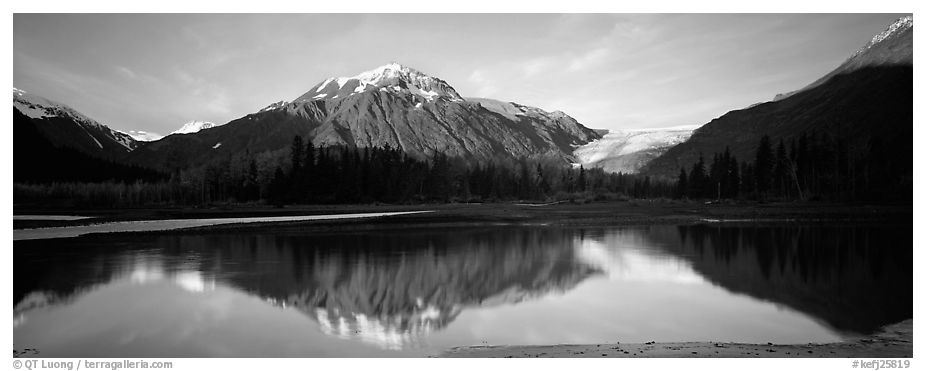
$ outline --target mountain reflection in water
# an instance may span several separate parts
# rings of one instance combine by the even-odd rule
[[[912,256],[909,226],[714,226],[696,225],[582,229],[528,226],[474,226],[444,229],[404,229],[338,234],[302,234],[290,231],[95,236],[64,240],[14,242],[14,339],[17,345],[45,349],[45,355],[86,354],[120,356],[160,354],[179,356],[265,356],[382,355],[382,349],[405,355],[421,355],[451,346],[489,343],[584,342],[623,341],[619,330],[632,326],[626,337],[640,336],[667,341],[703,340],[703,328],[675,324],[655,303],[669,303],[670,310],[703,312],[677,314],[690,324],[689,317],[708,322],[730,341],[782,336],[779,340],[799,342],[833,340],[847,333],[870,332],[882,325],[912,317]],[[218,334],[225,332],[263,339],[268,348],[245,348]],[[725,311],[741,308],[740,322],[755,327],[724,332]],[[69,344],[48,322],[72,324],[73,338],[83,337],[84,345]],[[82,328],[77,322],[103,310],[117,313]],[[179,308],[213,314],[171,322],[171,317],[187,316]],[[314,332],[296,328],[301,325],[289,312],[315,323]],[[132,301],[157,303],[151,306],[120,310],[119,305]],[[168,341],[191,344],[182,351],[165,345]],[[773,322],[782,334],[761,334]],[[152,317],[165,317],[160,325],[142,324]],[[537,317],[544,322],[526,326],[516,324]],[[264,305],[244,304],[249,298],[256,298]],[[274,326],[294,330],[272,332]]]

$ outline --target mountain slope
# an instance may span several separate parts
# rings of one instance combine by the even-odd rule
[[[118,158],[138,147],[137,141],[127,134],[112,129],[90,118],[67,106],[26,92],[13,87],[13,107],[32,120],[19,120],[22,124],[35,125],[39,133],[55,146],[72,148],[93,156],[109,158]]]
[[[89,155],[77,149],[55,145],[41,132],[34,118],[30,118],[14,106],[13,113],[14,149],[13,163],[13,180],[17,183],[41,183],[67,181],[86,181],[93,182],[110,180],[127,181],[160,179],[161,175],[152,171],[136,167],[127,166]]]
[[[608,172],[619,173],[635,173],[650,161],[664,153],[671,147],[687,140],[698,126],[680,126],[678,127],[651,129],[619,130],[607,133],[599,140],[593,141],[578,148],[574,152],[579,164],[589,168],[601,168]]]
[[[132,157],[134,161],[146,162],[162,167],[167,165],[169,157],[182,160],[180,166],[203,163],[218,155],[230,153],[270,151],[288,148],[294,135],[310,138],[316,146],[385,147],[399,148],[414,157],[427,158],[438,153],[479,161],[497,158],[534,157],[550,157],[571,162],[573,147],[601,136],[562,112],[547,112],[536,108],[518,105],[519,115],[505,115],[489,108],[502,103],[486,100],[465,100],[446,82],[407,67],[392,63],[352,77],[330,78],[317,85],[291,102],[279,102],[222,126],[189,135],[173,135],[146,146]]]
[[[130,136],[138,142],[150,142],[158,140],[164,137],[164,136],[157,133],[144,131],[131,131],[127,132],[122,132]]]
[[[185,124],[179,129],[172,132],[169,134],[187,134],[194,133],[217,126],[219,126],[211,122],[203,121],[190,121]]]
[[[698,129],[688,140],[670,149],[644,167],[641,172],[659,177],[674,178],[682,166],[689,168],[701,154],[708,156],[729,147],[733,155],[742,160],[754,161],[755,151],[762,136],[767,134],[775,144],[780,140],[788,142],[804,133],[824,133],[836,139],[844,141],[849,151],[866,151],[873,138],[889,147],[899,161],[912,156],[913,80],[912,57],[906,54],[912,47],[912,24],[900,32],[896,32],[879,40],[889,45],[868,44],[815,86],[810,86],[784,99],[729,112]],[[891,55],[886,51],[896,51],[899,55]]]
[[[829,73],[805,87],[799,90],[783,94],[779,94],[775,97],[776,101],[789,97],[797,93],[811,89],[828,81],[836,75],[852,72],[865,67],[901,65],[912,65],[913,61],[913,20],[911,15],[899,19],[882,32],[875,36],[863,47],[857,51],[838,67]]]

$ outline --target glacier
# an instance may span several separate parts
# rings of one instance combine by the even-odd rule
[[[601,168],[608,172],[619,173],[636,173],[648,162],[657,157],[673,146],[687,140],[700,125],[687,125],[662,128],[636,129],[610,131],[601,138],[576,148],[574,154],[577,160],[576,166],[581,165],[587,168]]]

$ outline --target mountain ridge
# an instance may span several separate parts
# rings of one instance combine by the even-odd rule
[[[875,36],[862,47],[858,49],[842,63],[833,70],[803,88],[787,93],[777,94],[773,100],[777,101],[820,85],[837,75],[851,72],[869,66],[896,65],[913,64],[912,36],[913,22],[912,16],[905,16],[896,20],[883,31]]]
[[[905,151],[913,151],[909,139],[912,135],[912,80],[912,17],[908,26],[896,27],[897,22],[904,23],[905,16],[890,26],[838,67],[810,85],[782,99],[728,112],[700,127],[688,140],[673,147],[644,166],[640,172],[657,177],[674,179],[682,167],[689,168],[702,156],[709,158],[713,153],[721,153],[729,146],[732,154],[740,160],[753,161],[761,136],[768,135],[774,144],[784,140],[786,144],[804,134],[823,133],[844,144],[847,151],[864,152],[870,150],[872,140],[883,143],[893,151],[901,168]]]
[[[206,121],[193,120],[186,123],[180,128],[174,131],[169,134],[188,134],[195,133],[200,131],[218,126],[221,126],[212,122]]]
[[[548,112],[538,108],[519,105],[521,114],[513,118],[486,108],[478,101],[465,100],[445,81],[425,74],[415,69],[391,63],[349,78],[328,78],[292,101],[280,101],[226,124],[196,133],[181,136],[173,135],[145,146],[141,152],[131,154],[132,160],[164,167],[170,152],[179,153],[173,156],[188,164],[200,164],[217,155],[248,151],[252,153],[287,149],[295,135],[311,140],[317,146],[345,146],[350,148],[379,147],[399,148],[414,158],[425,159],[440,154],[476,161],[485,161],[501,158],[554,158],[566,163],[573,161],[573,147],[601,137],[598,133],[583,126],[570,116],[558,111]]]
[[[25,116],[30,118],[29,123],[36,126],[40,133],[54,145],[72,148],[96,157],[116,158],[139,147],[138,142],[128,134],[113,129],[64,104],[36,95],[28,93],[13,86],[13,106]]]

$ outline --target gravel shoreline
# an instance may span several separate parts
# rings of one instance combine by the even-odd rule
[[[913,358],[913,319],[907,320],[884,327],[878,334],[845,340],[841,342],[821,344],[757,344],[705,342],[659,343],[654,342],[626,344],[619,343],[609,344],[513,346],[474,346],[450,348],[439,357],[472,358],[570,358],[586,357],[601,358],[605,357],[616,358]]]

